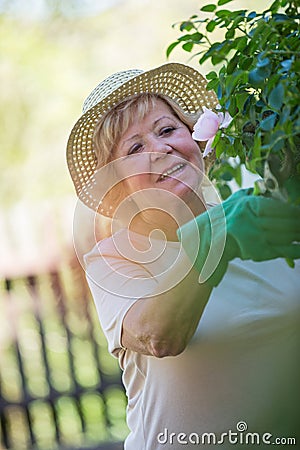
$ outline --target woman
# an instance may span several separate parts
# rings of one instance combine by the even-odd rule
[[[107,338],[110,352],[119,359],[128,398],[127,419],[130,433],[125,443],[125,449],[169,449],[217,444],[227,449],[233,444],[263,446],[283,437],[296,438],[299,390],[299,362],[297,345],[299,341],[299,264],[291,270],[282,257],[300,258],[299,209],[268,198],[255,197],[247,190],[239,191],[223,203],[214,206],[206,200],[206,180],[201,150],[206,143],[196,143],[192,138],[193,126],[203,107],[213,109],[217,102],[213,93],[205,91],[206,81],[196,70],[181,64],[167,64],[149,71],[125,71],[109,77],[92,92],[84,104],[84,113],[74,127],[69,139],[67,156],[70,172],[80,200],[99,214],[110,218],[110,236],[102,239],[84,256],[88,281],[93,295],[102,327]]]

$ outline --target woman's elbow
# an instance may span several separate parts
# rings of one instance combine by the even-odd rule
[[[150,353],[155,357],[160,358],[169,357],[173,357],[177,356],[183,352],[185,350],[187,343],[180,341],[165,339],[152,339],[150,342]]]

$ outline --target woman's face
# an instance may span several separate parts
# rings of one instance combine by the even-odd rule
[[[202,178],[204,166],[201,152],[196,142],[192,139],[190,129],[178,119],[167,104],[161,100],[157,100],[155,107],[141,120],[131,125],[122,136],[113,154],[114,161],[122,157],[122,161],[118,166],[118,170],[123,180],[124,187],[130,195],[139,191],[141,200],[149,188],[168,191],[183,200],[188,204],[195,200],[194,191],[198,191]]]

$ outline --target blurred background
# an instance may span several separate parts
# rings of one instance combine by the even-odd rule
[[[165,50],[181,33],[171,25],[192,15],[210,1],[194,0],[0,0],[0,168],[0,374],[0,449],[98,449],[107,442],[122,441],[126,435],[125,414],[126,400],[121,385],[117,362],[109,355],[81,269],[74,254],[72,238],[72,221],[76,199],[65,161],[65,147],[71,128],[80,115],[83,100],[102,79],[116,71],[132,68],[148,69],[166,62]],[[237,1],[229,7],[261,9],[270,1]],[[197,60],[188,61],[188,55],[178,48],[172,53],[171,61],[185,62],[197,67]],[[203,67],[204,74],[211,68]]]

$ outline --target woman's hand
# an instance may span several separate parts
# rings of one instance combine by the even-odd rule
[[[186,224],[178,230],[178,235],[189,257],[194,259],[194,266],[200,274],[200,280],[206,281],[212,286],[216,286],[224,276],[229,261],[237,257],[243,260],[263,261],[283,257],[294,259],[300,258],[300,208],[282,202],[271,198],[249,195],[249,190],[241,190],[234,194],[221,204],[214,207],[199,216],[194,220]],[[195,247],[199,241],[199,247],[195,255]]]

